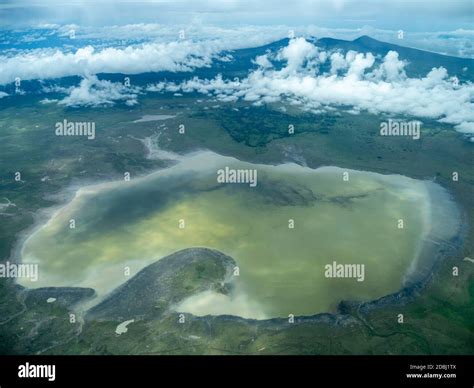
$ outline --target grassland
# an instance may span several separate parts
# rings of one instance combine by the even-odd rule
[[[207,149],[251,162],[275,164],[285,160],[303,162],[312,167],[327,165],[385,173],[397,173],[420,179],[434,179],[449,190],[460,207],[465,225],[461,247],[445,247],[444,258],[424,286],[412,295],[373,306],[341,306],[341,314],[308,319],[299,318],[292,324],[282,320],[254,321],[228,317],[195,317],[187,315],[185,324],[179,324],[176,314],[166,313],[132,323],[127,333],[117,337],[114,332],[117,322],[98,321],[69,323],[70,307],[44,303],[26,304],[24,293],[10,281],[0,280],[0,353],[5,354],[241,354],[473,354],[474,288],[474,264],[463,257],[473,257],[474,234],[469,222],[474,219],[474,146],[450,128],[435,122],[424,122],[421,140],[378,136],[380,117],[367,114],[351,115],[347,113],[333,114],[327,118],[290,111],[283,113],[277,107],[259,108],[242,105],[227,106],[208,101],[198,102],[195,96],[177,98],[164,96],[159,98],[144,98],[139,108],[66,109],[51,105],[39,105],[37,97],[28,97],[0,110],[0,194],[16,205],[4,209],[0,225],[0,259],[9,259],[19,234],[32,226],[38,211],[66,200],[69,194],[57,196],[67,188],[98,181],[121,179],[127,170],[134,178],[167,164],[163,161],[146,159],[142,143],[137,140],[164,131],[163,146],[171,151],[183,153],[199,149]],[[63,119],[96,122],[97,137],[95,141],[79,138],[59,138],[54,135],[54,123]],[[178,114],[176,118],[166,122],[167,129],[159,128],[162,122],[131,123],[145,114]],[[16,170],[22,173],[22,183],[13,180]],[[295,135],[289,135],[287,131],[290,124],[295,125]],[[459,277],[452,276],[453,265],[459,267]],[[181,123],[187,128],[184,135],[177,132]],[[452,181],[452,172],[459,172],[459,181]],[[404,324],[397,323],[398,314],[404,314]]]

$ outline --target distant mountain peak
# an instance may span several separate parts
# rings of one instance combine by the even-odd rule
[[[374,42],[381,43],[381,42],[367,35],[363,35],[353,40],[353,42],[359,42],[363,43],[368,42]]]
[[[334,38],[331,38],[327,37],[318,39],[317,41],[322,43],[343,44],[356,44],[365,46],[370,45],[370,46],[386,44],[367,35],[362,35],[355,39],[351,41],[352,40],[346,40]]]

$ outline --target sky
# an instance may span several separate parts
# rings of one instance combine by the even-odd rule
[[[447,1],[425,0],[273,0],[179,0],[167,1],[75,0],[71,1],[55,0],[0,0],[0,26],[29,26],[45,23],[92,25],[100,26],[120,24],[149,23],[179,24],[193,22],[220,25],[272,24],[301,25],[311,24],[333,28],[355,28],[367,25],[379,29],[415,31],[444,31],[472,28],[474,3],[472,0],[451,0]]]

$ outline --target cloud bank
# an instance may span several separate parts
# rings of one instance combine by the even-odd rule
[[[178,92],[188,93],[197,92],[212,96],[223,102],[240,100],[249,101],[256,105],[285,101],[316,113],[328,107],[350,107],[357,112],[363,110],[374,114],[385,113],[431,119],[454,125],[456,130],[474,135],[474,85],[470,83],[459,84],[454,77],[450,77],[444,68],[434,68],[423,78],[408,78],[404,70],[406,63],[400,60],[397,52],[391,51],[376,65],[375,57],[370,53],[365,54],[349,51],[344,55],[339,52],[324,52],[303,38],[297,38],[290,41],[289,45],[275,55],[269,54],[256,59],[259,68],[240,81],[225,80],[220,76],[210,80],[194,78],[180,84],[168,83],[160,83],[148,86],[147,91]],[[276,62],[284,62],[283,68],[277,70],[271,65]],[[323,64],[330,65],[330,72],[320,72]]]
[[[69,76],[80,75],[86,76],[101,73],[115,73],[136,74],[148,72],[169,71],[175,72],[182,71],[190,71],[199,67],[209,66],[211,62],[223,48],[218,42],[193,42],[184,40],[167,43],[152,43],[122,48],[107,48],[97,51],[90,45],[73,52],[65,52],[58,50],[36,50],[11,57],[0,57],[0,85],[12,82],[18,77],[22,80],[43,79],[51,79]]]
[[[474,87],[472,83],[460,83],[443,68],[434,68],[422,78],[410,78],[405,73],[406,62],[400,60],[397,52],[391,50],[383,59],[370,53],[324,51],[303,37],[291,39],[288,45],[275,52],[268,52],[253,59],[258,69],[249,72],[246,77],[238,81],[225,79],[221,76],[211,79],[192,78],[177,84],[170,82],[161,82],[143,87],[127,87],[121,84],[98,79],[94,74],[101,73],[119,73],[132,74],[161,71],[192,71],[196,68],[210,66],[214,59],[225,60],[221,51],[251,44],[236,38],[199,41],[184,40],[165,43],[149,43],[121,48],[106,48],[98,51],[89,46],[67,54],[58,50],[48,53],[43,50],[28,52],[0,61],[0,84],[11,82],[17,77],[24,79],[40,79],[57,78],[69,75],[81,75],[85,77],[78,86],[67,90],[53,89],[68,94],[59,104],[76,107],[83,106],[108,106],[120,101],[129,106],[137,105],[139,94],[148,92],[201,93],[223,102],[242,100],[258,105],[281,102],[299,106],[304,110],[316,113],[336,107],[355,113],[365,111],[375,114],[407,115],[422,119],[435,119],[454,126],[456,130],[467,134],[474,142]]]
[[[457,30],[448,32],[426,33],[407,33],[403,41],[397,39],[397,31],[383,30],[367,27],[347,29],[341,28],[327,28],[310,25],[294,27],[285,25],[271,26],[247,26],[235,28],[227,28],[197,23],[186,25],[135,24],[99,27],[87,27],[75,25],[42,25],[37,28],[23,31],[10,31],[0,30],[0,44],[3,44],[0,59],[0,85],[12,84],[18,76],[21,80],[51,79],[69,76],[83,76],[105,73],[137,74],[146,72],[169,71],[192,71],[197,68],[209,66],[213,60],[220,57],[222,51],[261,46],[292,35],[304,37],[329,37],[351,40],[365,34],[384,41],[456,55],[474,56],[472,41],[474,37],[474,30]],[[25,39],[29,41],[45,40],[45,49],[34,46],[24,48]],[[74,31],[75,39],[69,38],[70,31]],[[184,33],[184,39],[180,39],[179,33]]]

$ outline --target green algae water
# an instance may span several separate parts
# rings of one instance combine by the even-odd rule
[[[175,306],[176,310],[201,315],[230,314],[259,319],[333,311],[341,300],[371,300],[399,290],[408,278],[421,276],[434,253],[427,248],[427,241],[445,241],[455,234],[458,227],[457,212],[447,193],[433,182],[421,181],[397,175],[386,175],[327,167],[312,169],[292,164],[275,166],[250,164],[209,152],[202,152],[184,158],[174,166],[135,180],[100,184],[80,189],[70,203],[57,211],[24,242],[21,255],[24,262],[39,263],[40,277],[35,286],[72,286],[93,287],[100,297],[111,291],[145,266],[180,249],[199,246],[216,249],[234,258],[239,270],[230,276],[231,292],[225,295],[211,290],[192,296]],[[217,178],[219,170],[224,168],[257,171],[256,187],[247,183],[220,183]],[[353,277],[327,277],[326,266],[331,263],[364,265],[364,278],[358,280]],[[71,219],[76,227],[71,229]]]

